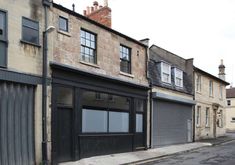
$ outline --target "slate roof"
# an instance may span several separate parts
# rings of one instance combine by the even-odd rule
[[[226,98],[235,98],[235,88],[228,88],[230,89],[226,89]]]

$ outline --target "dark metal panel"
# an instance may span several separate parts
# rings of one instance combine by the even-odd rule
[[[0,82],[0,165],[31,165],[35,164],[34,149],[34,117],[34,87],[26,85],[9,82]]]
[[[192,119],[192,106],[167,101],[159,100],[155,100],[153,104],[153,146],[156,147],[166,145],[181,143],[185,143],[188,142],[188,135],[187,122]]]

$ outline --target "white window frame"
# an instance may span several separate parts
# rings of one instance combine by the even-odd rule
[[[174,68],[174,81],[176,86],[179,87],[183,87],[183,71],[177,68]],[[180,79],[180,84],[175,83],[177,82],[177,80],[176,82],[177,78]],[[177,75],[177,71],[178,73],[181,75]]]
[[[197,74],[196,79],[196,90],[197,92],[201,92],[201,75]]]
[[[209,82],[209,96],[213,97],[213,81],[211,79]]]
[[[200,121],[201,113],[201,106],[197,106],[196,113],[195,118],[196,116],[196,126],[199,127],[201,123]]]
[[[168,64],[164,62],[161,62],[161,81],[165,83],[171,84],[171,65]],[[163,76],[165,75],[163,74],[169,75],[168,81],[165,81]],[[168,66],[168,71],[165,71],[163,70],[164,66],[165,64],[167,68]]]
[[[210,108],[208,107],[206,107],[205,116],[205,123],[206,127],[209,127],[210,125]]]

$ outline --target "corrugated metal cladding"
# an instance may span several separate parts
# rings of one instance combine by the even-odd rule
[[[34,87],[32,86],[14,83],[8,82],[0,82],[0,165],[35,165],[34,137]]]
[[[191,123],[192,115],[192,105],[188,105],[180,103],[173,102],[160,100],[157,100],[153,102],[153,147],[155,147],[173,144],[191,142],[192,140],[192,127]]]

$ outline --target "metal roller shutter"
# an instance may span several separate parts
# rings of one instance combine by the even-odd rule
[[[173,144],[190,142],[191,140],[191,128],[192,111],[192,107],[193,106],[180,103],[170,102],[168,101],[158,100],[153,102],[153,147],[155,147]]]
[[[34,87],[29,85],[20,84],[8,82],[0,82],[0,165],[31,165],[35,164],[34,147]]]

